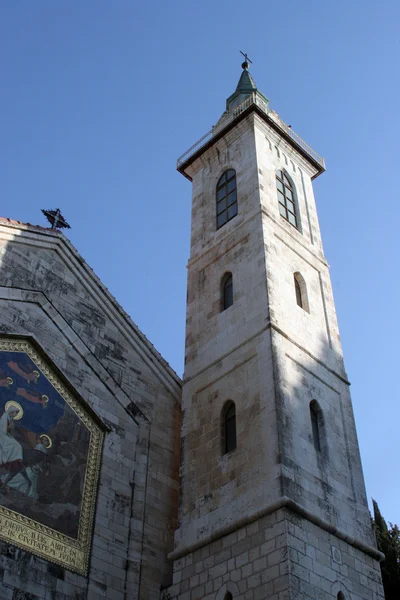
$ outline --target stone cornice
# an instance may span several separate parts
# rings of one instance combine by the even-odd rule
[[[287,133],[279,125],[276,120],[259,107],[256,103],[252,103],[224,127],[213,135],[208,141],[199,146],[198,150],[194,152],[185,160],[179,164],[177,170],[191,181],[192,177],[188,170],[191,165],[208,150],[249,115],[254,113],[283,139],[290,146],[309,163],[310,167],[315,171],[312,180],[325,171],[325,167],[320,164],[298,143]]]
[[[270,321],[265,326],[241,343],[213,361],[192,375],[186,377],[184,374],[183,384],[186,384],[198,377],[219,363],[228,356],[234,353],[244,346],[269,329],[277,333],[286,339],[307,355],[314,361],[340,380],[346,385],[350,385],[350,383],[346,376],[337,372],[330,367],[323,361],[310,352],[303,346],[298,343],[290,336],[279,327]]]
[[[173,551],[167,556],[171,560],[176,560],[205,546],[243,527],[272,513],[281,509],[286,509],[292,511],[342,540],[379,561],[384,560],[385,556],[376,548],[355,537],[349,535],[343,530],[309,511],[298,503],[283,495],[279,500],[257,511],[236,520],[234,523],[218,528],[200,540],[188,545],[179,547]]]

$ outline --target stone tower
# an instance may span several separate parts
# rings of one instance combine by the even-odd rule
[[[377,600],[383,598],[379,562],[383,556],[377,551],[371,527],[347,376],[345,371],[328,268],[323,249],[311,181],[325,171],[324,160],[270,109],[268,99],[258,90],[245,62],[236,90],[226,101],[226,109],[216,126],[178,161],[178,170],[192,182],[191,252],[188,267],[187,325],[181,440],[181,479],[179,525],[175,535],[173,586],[164,593],[165,597],[181,600]]]

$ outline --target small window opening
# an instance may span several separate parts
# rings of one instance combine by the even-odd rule
[[[307,287],[304,279],[300,273],[296,272],[294,275],[294,283],[296,299],[297,305],[307,312],[309,312],[309,308],[307,292]]]
[[[303,308],[303,306],[301,290],[299,282],[297,279],[298,278],[294,278],[295,289],[297,305]]]
[[[345,597],[343,592],[341,591],[339,591],[337,595],[337,600],[345,600]]]
[[[228,273],[223,277],[222,284],[222,310],[226,310],[228,308],[233,305],[233,285],[232,274]]]
[[[235,405],[233,401],[228,401],[225,405],[222,412],[222,417],[221,421],[222,427],[222,453],[226,454],[236,449],[237,442],[236,439],[236,414]]]
[[[232,596],[231,592],[227,592],[224,598],[224,600],[233,600],[233,596]]]
[[[321,452],[321,440],[322,418],[322,412],[317,402],[314,399],[310,404],[310,415],[312,428],[312,432],[314,447],[317,452]]]

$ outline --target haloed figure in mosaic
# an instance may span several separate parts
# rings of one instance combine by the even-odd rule
[[[19,473],[8,482],[8,487],[15,489],[35,500],[39,499],[38,490],[38,482],[39,476],[42,472],[47,476],[49,473],[49,466],[47,456],[48,449],[52,447],[52,440],[48,435],[42,434],[38,439],[34,450],[42,455],[36,454],[38,462],[27,468],[25,474]]]
[[[0,351],[0,507],[12,510],[71,537],[77,536],[83,494],[90,437],[89,431],[53,384],[49,376],[24,352]]]
[[[23,452],[21,444],[12,436],[15,429],[15,425],[14,420],[21,418],[23,413],[22,408],[17,402],[8,402],[5,407],[5,411],[0,420],[0,468],[5,474],[1,482],[4,487],[14,478],[16,474],[20,474],[26,485],[30,486],[31,483],[26,471],[23,461]]]

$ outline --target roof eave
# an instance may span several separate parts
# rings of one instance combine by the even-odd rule
[[[298,144],[272,119],[253,102],[249,107],[242,112],[232,121],[228,125],[222,129],[184,162],[177,167],[177,170],[190,181],[192,181],[191,176],[185,172],[188,166],[189,166],[239,123],[244,119],[253,111],[278,133],[288,143],[306,159],[310,163],[317,169],[317,173],[311,178],[314,179],[323,173],[326,169]]]

